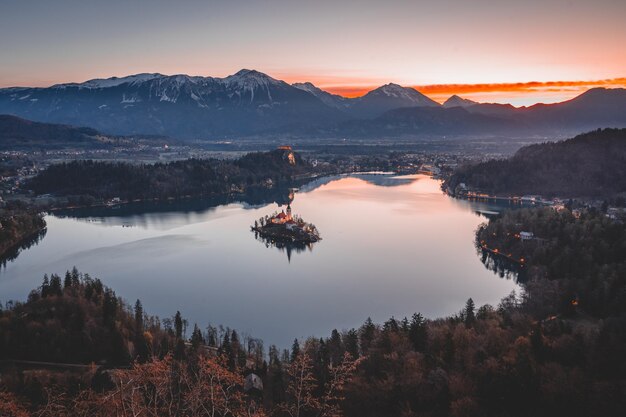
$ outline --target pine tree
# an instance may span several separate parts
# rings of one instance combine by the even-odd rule
[[[231,342],[231,331],[226,331],[222,342],[221,349],[221,353],[226,357],[227,363],[229,369],[234,370],[236,364],[233,350]]]
[[[74,266],[71,272],[71,276],[72,284],[73,287],[78,288],[78,287],[80,283],[80,278],[79,273],[76,267],[77,266]]]
[[[103,317],[103,323],[113,329],[115,322],[117,314],[117,310],[118,302],[117,298],[115,294],[112,290],[108,289],[104,292],[102,305]]]
[[[144,328],[143,320],[144,318],[144,314],[142,305],[141,301],[137,298],[135,305],[135,322],[136,330],[138,333],[142,333]]]
[[[61,296],[62,294],[62,286],[61,279],[58,275],[54,274],[52,276],[51,274],[50,285],[50,294],[52,295]]]
[[[345,350],[355,359],[359,357],[359,348],[358,343],[359,343],[357,330],[351,328],[346,334],[344,338]]]
[[[344,351],[342,345],[341,337],[338,331],[335,328],[331,333],[331,337],[328,342],[328,347],[330,355],[331,363],[332,365],[336,365],[340,362],[343,357]]]
[[[376,327],[369,316],[360,329],[360,340],[361,344],[360,349],[362,354],[366,355],[375,336]]]
[[[475,314],[475,305],[472,299],[473,298],[469,298],[466,303],[466,305],[464,311],[465,324],[467,327],[471,327],[474,323],[476,319]]]
[[[297,337],[292,344],[291,355],[291,360],[292,362],[297,358],[300,353],[300,347]]]
[[[427,329],[425,321],[423,317],[420,313],[415,313],[412,317],[409,327],[409,338],[414,350],[419,351],[424,351],[426,347],[427,339]]]
[[[182,339],[183,333],[183,323],[180,311],[177,311],[174,318],[175,334],[177,339]]]
[[[405,334],[408,333],[409,329],[409,322],[406,316],[405,316],[401,322],[401,329]]]
[[[194,327],[191,338],[191,343],[194,349],[198,349],[199,346],[204,343],[204,339],[200,330],[197,324],[194,324]]]
[[[72,277],[70,272],[68,270],[65,275],[64,282],[64,290],[67,290],[71,288],[72,286]]]
[[[50,288],[49,279],[47,274],[44,274],[44,276],[41,288],[41,296],[42,298],[46,298],[49,294],[50,292]]]

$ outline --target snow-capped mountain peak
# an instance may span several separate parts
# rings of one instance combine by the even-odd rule
[[[406,87],[393,83],[389,83],[367,93],[365,96],[361,97],[362,100],[367,100],[377,98],[402,102],[399,106],[438,106],[440,105],[415,89],[410,87]]]
[[[304,82],[302,83],[293,83],[292,86],[302,90],[305,91],[309,92],[313,94],[323,91],[310,82]]]
[[[333,94],[321,89],[310,82],[306,82],[302,83],[295,83],[291,86],[307,92],[318,98],[320,100],[325,104],[331,107],[339,109],[345,109],[350,106],[350,99],[343,97],[339,95]]]
[[[243,69],[232,75],[226,77],[222,79],[226,84],[238,84],[244,86],[265,86],[269,84],[275,85],[283,83],[281,81],[277,80],[264,73],[254,70]]]
[[[95,89],[115,87],[124,84],[137,84],[153,80],[157,78],[165,77],[164,75],[157,73],[142,73],[123,77],[114,77],[103,79],[94,79],[86,81],[82,83],[69,83],[53,85],[51,88],[56,88],[60,89],[70,87],[74,87],[91,89]]]
[[[447,108],[456,107],[466,107],[475,105],[480,103],[467,99],[462,98],[458,95],[454,95],[449,98],[443,103],[443,106]]]

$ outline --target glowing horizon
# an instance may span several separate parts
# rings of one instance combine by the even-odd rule
[[[621,77],[601,80],[539,81],[508,83],[444,84],[408,85],[403,86],[413,88],[441,104],[454,95],[467,99],[483,103],[497,103],[519,105],[530,105],[538,103],[552,103],[564,101],[575,97],[590,89],[598,87],[611,88],[626,88],[626,77]],[[330,93],[351,98],[360,97],[384,84],[354,85],[343,85],[330,82],[326,79],[318,84],[311,82],[318,87]]]
[[[400,0],[377,1],[373,0],[299,2],[291,0],[237,1],[213,0],[96,0],[88,2],[73,0],[25,0],[3,4],[0,16],[0,87],[19,86],[40,86],[148,72],[215,76],[223,77],[241,68],[255,68],[276,78],[292,82],[310,81],[328,91],[354,97],[388,82],[414,87],[439,102],[454,94],[477,101],[509,102],[518,105],[566,100],[594,86],[622,87],[626,76],[626,24],[626,3],[622,0],[530,0],[523,2],[512,0],[422,0],[415,2]]]
[[[575,97],[590,89],[598,87],[611,88],[626,88],[626,77],[597,80],[535,81],[504,83],[459,83],[412,85],[396,83],[416,90],[441,104],[454,95],[467,99],[483,103],[492,103],[511,104],[515,106],[526,106],[541,103],[553,103],[565,101]],[[360,97],[377,88],[394,81],[356,79],[353,84],[348,77],[316,76],[312,75],[302,76],[295,75],[277,76],[266,74],[274,78],[282,80],[290,84],[297,83],[310,82],[322,90],[348,98]],[[86,81],[96,78],[112,78],[104,77],[83,78],[79,81],[67,80],[39,85],[25,85],[21,87],[49,87],[55,84]],[[122,77],[134,74],[114,75]],[[0,86],[0,88],[16,87],[12,86]],[[145,71],[152,73],[161,73],[157,71]]]

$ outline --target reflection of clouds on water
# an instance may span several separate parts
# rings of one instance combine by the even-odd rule
[[[253,191],[239,196],[153,202],[145,202],[126,204],[114,207],[97,207],[66,210],[62,210],[52,213],[55,217],[64,218],[73,218],[82,222],[97,224],[105,226],[136,227],[165,231],[191,224],[195,224],[230,216],[231,212],[241,209],[248,210],[258,209],[274,203],[286,204],[294,197],[289,192],[289,188],[276,188]],[[363,181],[364,185],[368,184],[386,187],[393,187],[410,184],[418,180],[419,176],[399,176],[388,173],[356,173],[358,174],[329,176],[316,179],[303,185],[298,189],[298,193],[309,193],[329,184],[335,183],[341,179],[352,178]],[[352,198],[359,198],[375,199],[377,195],[375,191],[368,196],[361,190],[345,195]]]
[[[209,241],[204,241],[196,237],[188,235],[166,235],[147,238],[110,246],[100,247],[84,251],[75,252],[58,261],[65,264],[69,264],[73,261],[80,260],[81,262],[93,260],[113,260],[122,258],[155,257],[161,258],[174,255],[180,251],[196,247],[200,245],[207,245]]]
[[[104,211],[108,209],[101,208],[93,212],[84,209],[82,213],[74,212],[70,212],[62,215],[55,213],[55,217],[64,218],[72,218],[82,222],[104,226],[135,227],[165,231],[186,225],[195,224],[227,217],[242,207],[238,202],[226,205],[208,207],[200,211],[177,209],[169,212],[161,210],[139,214],[119,215],[118,212]]]
[[[389,187],[394,187],[411,184],[419,179],[417,176],[397,176],[394,174],[354,174],[353,176],[357,178],[361,179],[368,183],[376,186]]]

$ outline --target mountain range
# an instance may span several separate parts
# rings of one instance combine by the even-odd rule
[[[565,135],[602,127],[626,127],[626,90],[595,88],[571,100],[560,103],[517,108],[510,105],[475,102],[454,95],[442,105],[414,89],[389,83],[356,98],[348,98],[326,92],[310,83],[289,84],[257,71],[245,69],[223,78],[180,75],[145,74],[91,80],[81,83],[59,84],[44,88],[17,87],[0,89],[0,114],[8,114],[36,121],[90,127],[107,134],[130,135],[164,135],[185,139],[217,139],[244,136],[286,135],[305,137],[325,137],[455,135],[521,135],[554,134]]]

